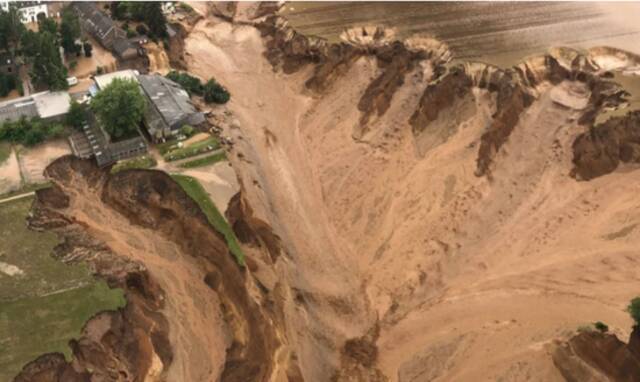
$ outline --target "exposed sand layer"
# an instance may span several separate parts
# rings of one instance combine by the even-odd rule
[[[586,183],[571,178],[574,139],[587,128],[579,123],[585,96],[584,82],[574,78],[559,82],[542,77],[532,82],[532,100],[519,109],[500,145],[491,149],[491,178],[476,176],[478,148],[500,105],[494,90],[475,86],[457,103],[449,104],[437,127],[438,134],[415,135],[410,122],[431,75],[420,67],[411,67],[390,96],[383,112],[366,121],[366,129],[354,137],[362,125],[362,112],[356,108],[366,90],[383,69],[373,57],[362,56],[343,63],[339,77],[320,93],[311,93],[304,85],[313,74],[313,65],[303,65],[291,75],[275,72],[264,56],[265,44],[256,28],[208,19],[197,23],[185,43],[185,57],[188,70],[204,78],[213,76],[233,93],[228,106],[238,120],[224,130],[235,141],[230,159],[239,175],[243,193],[255,216],[267,222],[281,239],[284,252],[272,266],[279,278],[288,280],[299,307],[292,309],[285,304],[286,340],[306,381],[326,381],[336,369],[354,372],[355,380],[385,380],[374,368],[393,381],[564,380],[550,358],[556,339],[569,337],[578,327],[601,319],[622,337],[627,337],[632,323],[623,307],[636,295],[640,272],[635,255],[640,237],[634,228],[640,207],[635,196],[640,175],[632,164]],[[344,353],[354,349],[350,338],[377,344],[376,363]],[[369,374],[353,371],[364,364]],[[459,117],[447,124],[448,116]]]
[[[13,148],[10,155],[5,162],[0,163],[0,194],[6,193],[14,190],[19,188],[21,184],[20,166],[14,150]]]
[[[23,148],[20,152],[19,156],[20,168],[25,183],[36,183],[45,181],[44,170],[51,162],[60,157],[72,153],[67,140],[57,140],[55,141],[46,142],[31,148]]]

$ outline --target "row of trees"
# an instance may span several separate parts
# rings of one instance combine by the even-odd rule
[[[10,7],[7,12],[0,10],[0,50],[4,50],[14,52],[17,48],[22,34],[26,29],[21,22],[18,10],[14,7]]]
[[[37,87],[46,87],[52,90],[62,90],[68,87],[66,80],[67,76],[67,70],[63,64],[59,51],[60,46],[67,55],[79,55],[84,47],[85,55],[91,56],[92,46],[88,43],[82,45],[75,42],[81,37],[80,23],[78,17],[71,7],[67,6],[62,11],[61,21],[59,25],[54,19],[48,18],[43,14],[38,15],[38,32],[27,30],[21,22],[19,13],[15,6],[11,6],[8,11],[0,11],[0,50],[10,51],[13,57],[21,56],[25,57],[25,62],[31,65],[31,79]]]
[[[62,137],[65,130],[63,125],[59,123],[46,122],[38,118],[28,119],[24,117],[16,121],[7,121],[0,125],[0,140],[22,144],[26,146],[32,146],[40,143],[48,139]]]
[[[229,101],[230,95],[228,91],[213,78],[203,84],[200,79],[184,72],[172,71],[166,75],[167,78],[181,85],[191,95],[203,96],[206,103],[214,103],[223,104]]]
[[[140,33],[147,30],[137,29],[138,33],[146,34],[153,39],[160,39],[168,37],[166,24],[167,22],[161,8],[162,2],[146,2],[142,1],[130,2],[125,2],[115,1],[110,3],[111,16],[115,19],[126,21],[130,20],[138,22],[143,22],[148,26],[148,33]]]
[[[28,31],[23,34],[21,42],[24,57],[31,65],[31,81],[38,87],[46,87],[52,90],[63,90],[68,88],[67,77],[67,68],[63,65],[56,36],[46,29],[38,32]]]

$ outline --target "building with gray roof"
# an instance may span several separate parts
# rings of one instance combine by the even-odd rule
[[[69,138],[69,142],[73,152],[77,156],[84,159],[94,157],[98,166],[103,167],[113,164],[120,160],[130,158],[147,153],[147,144],[143,137],[139,135],[122,141],[112,142],[108,134],[103,130],[94,116],[90,113],[88,122],[83,127],[83,131],[72,134]]]
[[[126,39],[126,32],[121,28],[107,15],[98,8],[98,6],[93,3],[87,2],[73,2],[73,5],[80,18],[82,27],[85,31],[97,39],[102,46],[108,49],[112,49],[115,39]]]
[[[203,113],[197,111],[195,107],[191,102],[189,95],[180,85],[160,75],[138,75],[137,78],[143,91],[149,100],[149,104],[147,110],[147,115],[145,116],[146,126],[149,134],[154,141],[168,138],[178,133],[180,129],[185,125],[198,125],[206,121]]]
[[[56,92],[45,91],[28,96],[10,100],[0,103],[0,123],[10,120],[17,120],[23,117],[28,118],[39,117],[45,120],[54,120],[61,119],[68,112],[70,105],[70,98],[69,93],[60,91]]]

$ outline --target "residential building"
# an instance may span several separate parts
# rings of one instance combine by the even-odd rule
[[[101,167],[107,166],[115,163],[120,160],[131,158],[146,153],[148,148],[146,142],[143,137],[139,135],[135,137],[116,142],[112,142],[109,136],[101,127],[93,115],[90,115],[89,120],[83,127],[83,131],[74,133],[69,137],[69,141],[73,154],[83,159],[95,158],[97,165]]]
[[[98,8],[96,4],[88,2],[73,2],[73,6],[80,18],[82,29],[87,33],[91,35],[105,48],[111,50],[116,39],[126,39],[126,32],[116,24],[116,22]]]
[[[140,56],[144,54],[144,49],[140,47],[127,39],[116,39],[113,44],[113,52],[120,61],[124,61],[135,60]]]
[[[150,136],[153,141],[159,141],[168,138],[177,134],[184,125],[190,125],[194,126],[205,122],[204,114],[196,110],[195,106],[191,102],[188,93],[178,84],[160,75],[138,75],[137,78],[143,90],[149,101],[145,118],[146,128]]]
[[[0,123],[10,120],[17,120],[23,117],[28,118],[39,117],[45,120],[61,120],[68,112],[70,105],[70,98],[69,93],[60,91],[56,92],[46,91],[19,98],[10,100],[0,103]]]
[[[15,5],[18,9],[21,18],[21,22],[24,23],[37,22],[38,15],[42,13],[46,17],[48,17],[48,10],[47,3],[42,1],[18,1],[0,0],[0,9],[4,11],[8,11],[11,5]]]
[[[149,64],[149,59],[145,50],[137,40],[127,38],[126,32],[112,19],[105,13],[99,9],[96,4],[87,2],[73,2],[74,8],[81,18],[81,25],[83,30],[88,34],[92,36],[105,48],[111,51],[118,60],[118,66],[121,68],[137,69],[146,72]]]
[[[111,83],[114,79],[118,78],[123,79],[127,79],[137,81],[137,76],[139,72],[135,70],[128,69],[122,70],[94,76],[93,79],[96,85],[92,85],[89,90],[93,97],[98,91],[103,89]]]

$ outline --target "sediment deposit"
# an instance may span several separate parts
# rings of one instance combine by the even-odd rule
[[[53,164],[48,173],[57,185],[54,199],[41,194],[35,211],[47,211],[48,227],[66,235],[70,227],[105,245],[111,257],[135,264],[163,298],[156,310],[172,355],[157,368],[147,367],[152,356],[126,368],[131,375],[157,375],[159,380],[220,381],[370,381],[491,380],[514,381],[615,380],[636,381],[638,336],[624,307],[639,293],[637,184],[638,112],[596,124],[596,117],[607,109],[624,107],[628,94],[612,78],[611,71],[632,73],[638,65],[629,52],[600,48],[585,53],[558,47],[507,69],[478,62],[451,62],[451,49],[428,35],[398,41],[395,34],[369,25],[345,31],[342,42],[334,43],[300,34],[274,12],[275,6],[259,7],[243,4],[199,5],[206,17],[183,31],[186,38],[172,53],[188,71],[204,78],[214,77],[233,94],[218,123],[232,142],[227,155],[238,175],[241,192],[232,198],[226,214],[248,256],[246,268],[237,267],[220,237],[167,175],[152,171],[131,171],[112,176],[68,157]],[[608,323],[611,334],[575,331],[597,320]],[[123,286],[129,271],[121,271],[113,284]],[[53,355],[40,363],[66,366]],[[110,273],[95,267],[103,278]],[[97,255],[89,263],[101,264]],[[628,345],[617,338],[631,338]]]

